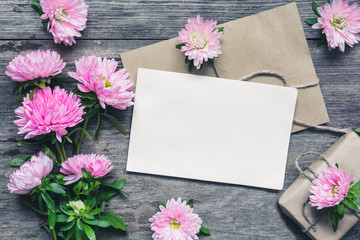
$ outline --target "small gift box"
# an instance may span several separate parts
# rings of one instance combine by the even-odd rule
[[[329,164],[333,165],[337,164],[341,170],[345,170],[349,174],[353,174],[353,178],[356,183],[360,178],[360,168],[358,167],[360,164],[360,139],[356,133],[350,132],[343,136],[324,153],[322,154],[323,158],[320,158],[312,163],[310,166],[300,171],[302,173],[287,190],[283,193],[278,202],[280,207],[285,214],[291,218],[313,239],[323,239],[332,240],[339,239],[347,233],[359,220],[358,213],[347,208],[345,209],[346,213],[343,219],[339,221],[338,228],[336,232],[333,231],[332,224],[329,216],[323,214],[323,210],[318,210],[314,207],[311,207],[309,203],[310,189],[312,185],[311,179],[313,179],[325,169]]]

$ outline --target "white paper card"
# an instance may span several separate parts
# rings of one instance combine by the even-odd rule
[[[288,149],[297,95],[297,89],[266,84],[246,82],[195,75],[145,69],[138,69],[136,96],[132,124],[127,165],[127,171],[178,177],[267,188],[280,190],[283,186]]]

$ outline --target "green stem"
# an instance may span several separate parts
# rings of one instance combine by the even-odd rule
[[[82,140],[84,136],[84,131],[82,131],[79,139],[77,148],[76,153],[77,156],[80,152],[80,148]],[[84,124],[83,128],[86,130],[87,125],[89,120],[89,118],[86,118],[84,122]],[[88,112],[90,112],[92,109],[92,107],[90,107]]]
[[[66,152],[64,146],[65,141],[63,141],[63,144],[62,142],[61,147],[64,159],[65,161],[67,159]]]
[[[54,240],[57,240],[56,231],[55,233],[55,228],[53,228],[52,233],[53,231]]]
[[[55,145],[61,160],[61,162],[64,162],[64,157],[62,151],[62,150],[59,145],[59,143],[56,139],[55,144]]]

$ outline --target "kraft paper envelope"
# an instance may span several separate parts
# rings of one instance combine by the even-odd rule
[[[288,80],[290,86],[294,86],[316,82],[317,78],[302,27],[295,2],[262,13],[243,18],[220,25],[224,27],[224,34],[221,38],[222,54],[214,61],[221,78],[238,79],[250,73],[261,70],[272,70],[283,74]],[[123,64],[130,74],[130,80],[136,82],[138,68],[146,68],[183,73],[187,73],[187,66],[184,62],[185,54],[175,48],[179,38],[175,38],[127,52],[121,54]],[[299,90],[295,118],[313,125],[323,124],[329,121],[320,86]],[[210,76],[215,76],[213,69],[206,63],[201,71],[192,70],[196,74]],[[280,85],[283,83],[277,79],[269,77],[258,77],[254,81]],[[303,129],[303,127],[293,125],[293,132]],[[268,128],[273,126],[266,124]],[[208,18],[212,16],[202,16]]]
[[[284,178],[288,148],[298,89],[265,84],[237,81],[196,75],[144,69],[139,69],[137,91],[134,108],[127,165],[127,171],[137,172],[244,185],[282,190]],[[273,126],[268,129],[267,125]]]

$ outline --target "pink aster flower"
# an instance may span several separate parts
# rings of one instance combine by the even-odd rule
[[[113,167],[110,160],[106,156],[102,155],[92,154],[81,154],[68,158],[63,164],[62,162],[60,172],[68,176],[64,177],[65,182],[66,181],[65,185],[71,184],[79,180],[83,175],[81,170],[83,167],[86,171],[91,172],[93,177],[96,178],[103,177],[111,171]]]
[[[32,155],[31,160],[26,162],[17,170],[10,176],[10,181],[7,186],[10,193],[19,194],[27,194],[31,190],[36,187],[42,185],[42,179],[46,177],[53,169],[53,160],[42,152],[39,152],[38,155]]]
[[[188,24],[185,25],[185,29],[181,29],[179,32],[180,39],[179,40],[180,43],[184,43],[185,45],[181,47],[181,51],[185,53],[189,60],[193,60],[194,66],[199,70],[204,61],[207,62],[208,60],[218,56],[221,52],[220,47],[221,49],[220,41],[219,39],[224,32],[219,32],[219,30],[215,28],[217,21],[211,20],[203,20],[198,14],[197,17],[192,18],[188,20]]]
[[[334,0],[331,4],[327,3],[326,2],[324,6],[317,9],[321,16],[318,20],[318,23],[314,24],[311,28],[318,29],[323,29],[322,33],[326,35],[326,37],[328,44],[329,50],[339,47],[340,51],[345,52],[345,43],[351,47],[355,44],[357,44],[360,39],[360,35],[358,34],[360,31],[360,10],[357,4],[349,5],[349,0],[344,1],[342,0]]]
[[[41,17],[42,20],[49,19],[48,27],[48,31],[53,35],[55,43],[60,43],[62,42],[66,45],[71,45],[76,42],[74,37],[81,37],[80,31],[84,30],[86,26],[88,11],[88,7],[84,0],[41,0],[40,5],[44,13]]]
[[[202,219],[198,215],[193,213],[193,209],[184,202],[181,201],[181,197],[176,200],[172,199],[166,202],[166,207],[160,206],[160,212],[156,213],[153,217],[148,220],[151,222],[151,229],[155,233],[151,236],[156,240],[180,240],[184,239],[191,240],[199,239],[197,235],[201,229]]]
[[[46,87],[43,89],[37,89],[34,93],[33,100],[30,100],[29,93],[24,99],[21,106],[16,109],[15,113],[19,119],[13,122],[18,126],[19,130],[18,134],[26,134],[25,139],[32,138],[36,136],[46,134],[52,131],[56,133],[57,138],[61,143],[61,136],[67,134],[66,128],[75,126],[82,121],[83,111],[84,107],[81,107],[81,101],[74,93],[68,93],[65,89],[61,89],[57,86],[52,91],[50,87]]]
[[[27,54],[25,56],[19,55],[11,61],[7,67],[6,75],[10,77],[14,81],[20,82],[24,82],[29,80],[33,80],[37,78],[46,78],[60,74],[65,66],[66,65],[60,57],[60,56],[57,52],[49,50],[45,51],[37,50],[39,51],[34,51]]]
[[[111,105],[112,107],[123,110],[133,105],[132,99],[133,99],[135,95],[132,91],[133,84],[128,79],[128,74],[125,69],[116,71],[118,64],[114,59],[108,59],[106,58],[102,59],[94,55],[88,57],[86,56],[75,62],[76,68],[76,72],[69,72],[69,76],[77,80],[82,84],[78,84],[78,89],[83,92],[90,92],[92,91],[96,93],[102,107],[105,108],[105,104]]]
[[[310,196],[310,205],[319,209],[330,207],[337,205],[342,202],[347,195],[350,187],[350,184],[353,178],[353,175],[347,175],[345,171],[341,170],[335,166],[330,167],[332,168],[328,168],[322,171],[322,173],[313,181],[313,185],[310,189],[310,191],[313,195]]]

